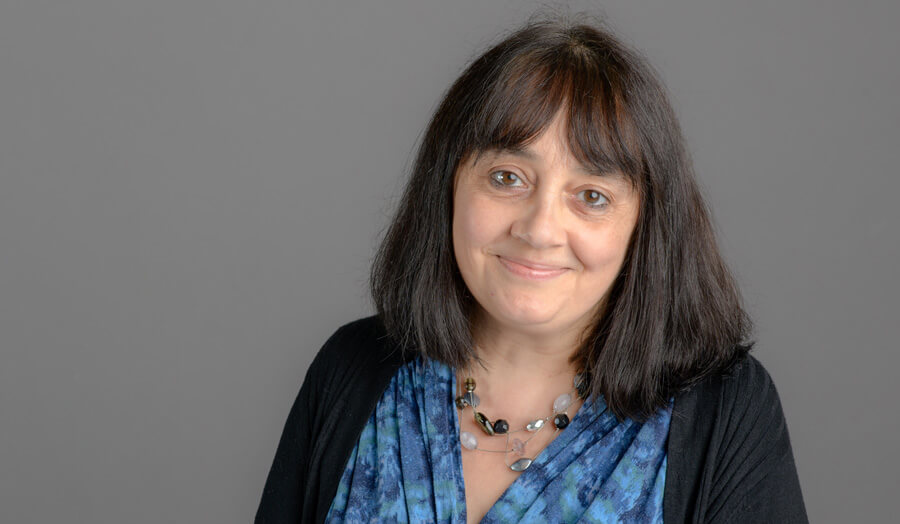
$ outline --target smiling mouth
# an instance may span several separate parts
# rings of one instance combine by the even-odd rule
[[[555,267],[540,265],[531,265],[527,262],[523,261],[517,261],[497,255],[498,260],[508,271],[520,277],[532,280],[546,280],[554,278],[570,270],[564,267]]]

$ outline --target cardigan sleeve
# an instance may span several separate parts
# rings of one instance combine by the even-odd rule
[[[329,365],[328,345],[338,336],[336,332],[319,352],[309,367],[301,387],[288,415],[263,492],[255,520],[255,524],[286,523],[301,522],[304,511],[303,496],[307,487],[310,451],[313,438],[313,424],[317,416],[316,406],[321,396],[320,391],[324,386],[325,374]]]
[[[349,323],[338,329],[323,346],[311,364],[287,418],[263,492],[255,520],[255,524],[324,522],[348,459],[363,427],[392,376],[403,361],[402,353],[386,343],[384,329],[377,317],[372,316]]]
[[[779,396],[770,375],[756,359],[749,357],[732,376],[724,378],[723,403],[723,424],[720,431],[721,443],[718,454],[718,467],[713,479],[712,504],[716,521],[728,523],[774,522],[785,523],[808,523],[785,418]]]
[[[790,523],[808,523],[786,423],[779,396],[769,374],[755,358],[748,356],[720,381],[706,461],[703,481],[700,488],[703,500],[698,501],[695,513],[696,521],[734,524],[767,522]]]

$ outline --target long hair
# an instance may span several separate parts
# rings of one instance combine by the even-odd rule
[[[372,264],[370,285],[374,303],[390,338],[405,351],[416,352],[459,368],[475,359],[470,321],[475,303],[460,275],[452,247],[453,190],[456,168],[471,155],[497,148],[518,148],[536,139],[562,110],[570,150],[582,164],[600,171],[620,171],[640,194],[640,209],[622,269],[612,284],[605,307],[573,357],[588,376],[591,396],[602,395],[610,409],[621,418],[645,419],[680,391],[708,375],[727,368],[749,349],[750,321],[742,307],[737,287],[719,252],[705,203],[699,190],[680,128],[663,86],[646,60],[603,28],[557,20],[532,21],[475,59],[444,95],[426,130],[400,204]]]

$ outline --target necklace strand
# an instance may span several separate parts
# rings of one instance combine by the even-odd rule
[[[525,471],[537,457],[525,457],[525,446],[552,420],[555,427],[554,436],[570,424],[568,409],[573,403],[575,395],[583,399],[586,392],[586,382],[582,373],[577,373],[573,381],[573,389],[557,397],[553,404],[553,412],[548,416],[534,419],[522,428],[510,431],[508,422],[504,419],[497,419],[492,422],[486,415],[476,410],[481,400],[475,392],[476,384],[472,377],[466,377],[463,383],[465,394],[461,390],[457,381],[457,396],[454,403],[461,413],[468,407],[472,407],[474,423],[488,436],[504,435],[506,440],[503,450],[481,448],[478,444],[478,440],[471,432],[461,431],[460,436],[461,445],[468,450],[495,453],[514,454],[521,457],[511,463],[507,457],[505,463],[509,469],[515,472]],[[532,434],[523,441],[515,437],[510,448],[510,435],[527,431]]]

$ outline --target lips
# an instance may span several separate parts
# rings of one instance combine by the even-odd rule
[[[505,268],[512,273],[520,277],[533,280],[545,280],[554,278],[568,271],[570,268],[553,265],[542,264],[527,260],[507,257],[498,255],[498,259]]]

